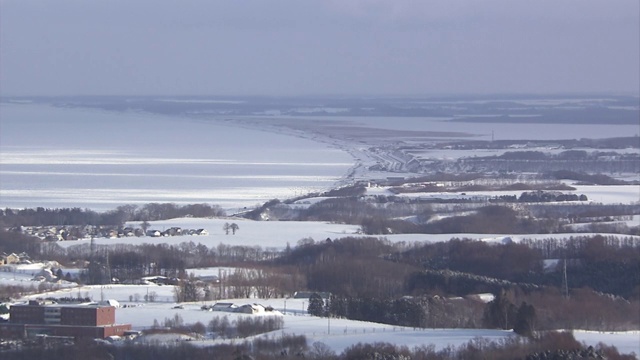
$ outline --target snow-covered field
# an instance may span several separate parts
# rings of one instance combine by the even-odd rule
[[[55,288],[67,288],[76,287],[77,283],[65,281],[61,279],[55,283],[47,282],[44,278],[38,276],[44,275],[43,271],[51,273],[52,269],[58,269],[60,265],[52,261],[48,263],[32,263],[34,264],[4,265],[0,266],[0,286],[7,286],[20,287],[26,289],[35,291],[42,287],[46,289]],[[65,269],[65,273],[70,272],[75,275],[78,269]]]
[[[608,204],[627,204],[640,202],[640,186],[636,185],[612,185],[608,186],[586,185],[579,185],[571,184],[571,186],[577,189],[572,193],[579,194],[585,194],[592,202]]]
[[[210,219],[192,218],[181,218],[150,222],[152,229],[162,230],[174,227],[197,229],[206,229],[209,235],[189,236],[102,238],[93,239],[96,245],[104,245],[129,244],[136,245],[147,243],[164,243],[174,245],[186,242],[200,243],[212,249],[220,244],[248,246],[259,246],[264,249],[283,249],[289,244],[292,248],[301,240],[310,238],[316,241],[323,241],[328,238],[333,239],[348,237],[358,237],[371,236],[361,234],[357,225],[339,224],[306,221],[286,222],[257,221],[235,218],[231,219],[223,218]],[[432,242],[447,241],[453,238],[466,238],[494,242],[514,241],[520,241],[524,239],[567,239],[572,236],[583,236],[594,235],[587,233],[527,234],[522,235],[502,234],[483,234],[462,233],[458,234],[394,234],[381,237],[393,243],[404,242]],[[239,227],[236,235],[225,235],[223,224],[236,222]],[[90,240],[56,242],[61,246],[66,248],[78,245],[90,245]],[[627,236],[636,239],[640,241],[640,236]],[[618,234],[601,234],[606,235],[621,236]],[[131,223],[133,227],[141,224]]]

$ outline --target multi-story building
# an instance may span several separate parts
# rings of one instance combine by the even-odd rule
[[[90,305],[66,305],[36,301],[31,301],[27,304],[11,306],[9,323],[0,323],[0,337],[27,337],[40,335],[80,337],[103,338],[111,336],[120,336],[131,329],[131,324],[115,324],[115,317],[116,308],[112,306]]]

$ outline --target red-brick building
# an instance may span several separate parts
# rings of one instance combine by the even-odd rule
[[[103,338],[111,336],[121,336],[126,331],[131,330],[131,324],[115,324],[115,317],[116,308],[112,306],[88,305],[65,305],[49,303],[49,304],[37,301],[31,301],[27,305],[12,305],[10,309],[10,323],[0,323],[0,337],[26,337],[40,335]]]

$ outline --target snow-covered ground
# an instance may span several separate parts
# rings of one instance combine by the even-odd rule
[[[0,286],[17,286],[25,288],[37,288],[38,283],[33,280],[35,273],[14,272],[11,268],[4,266],[0,267]]]
[[[259,246],[265,249],[283,249],[289,244],[292,248],[301,240],[310,238],[316,241],[323,241],[329,238],[333,240],[346,237],[372,237],[360,233],[360,227],[356,225],[338,224],[322,222],[302,221],[298,222],[256,221],[237,218],[219,218],[213,219],[191,218],[180,218],[167,220],[151,222],[151,229],[163,230],[173,227],[179,227],[193,229],[204,229],[208,230],[208,235],[190,236],[154,237],[98,238],[94,239],[95,244],[102,245],[130,244],[135,245],[146,243],[163,243],[175,245],[185,242],[191,242],[213,248],[220,244],[248,246]],[[485,234],[461,233],[459,234],[394,234],[377,237],[385,239],[393,243],[432,242],[448,241],[453,238],[465,238],[493,242],[513,241],[517,242],[526,239],[547,239],[552,238],[562,240],[570,237],[594,235],[590,233],[523,234]],[[235,235],[225,235],[223,228],[224,223],[235,223],[240,227]],[[66,248],[78,245],[90,245],[90,240],[56,242],[61,246]],[[640,241],[640,236],[609,234],[600,235],[624,236],[633,238]],[[133,227],[141,224],[132,223]]]
[[[571,186],[577,189],[571,193],[580,194],[585,194],[589,200],[596,203],[613,204],[621,204],[640,203],[640,186],[636,185],[611,185],[607,186],[601,185],[579,185],[571,184]]]
[[[306,238],[312,238],[317,241],[339,238],[358,234],[359,225],[332,224],[323,222],[287,222],[255,221],[238,218],[220,218],[212,219],[190,218],[182,218],[150,222],[150,229],[164,230],[173,227],[178,227],[192,229],[206,229],[209,235],[161,237],[133,237],[109,239],[105,238],[94,238],[95,243],[101,245],[156,243],[178,244],[185,242],[201,243],[210,248],[215,247],[220,244],[250,246],[259,246],[263,248],[274,248],[283,249],[289,244],[292,248],[300,240]],[[226,235],[223,229],[224,223],[235,223],[240,227],[235,235]],[[68,247],[81,244],[89,244],[90,240],[81,240],[77,241],[64,241],[56,243],[63,247]],[[130,224],[138,227],[141,224]]]
[[[161,325],[165,319],[171,319],[177,314],[182,318],[185,324],[200,322],[206,325],[215,317],[227,316],[230,322],[241,316],[265,316],[271,314],[284,317],[284,328],[267,335],[292,334],[305,335],[309,344],[318,341],[326,344],[339,353],[349,346],[359,343],[388,342],[409,347],[433,344],[438,350],[448,346],[457,346],[479,337],[490,340],[496,340],[515,335],[510,331],[486,329],[418,329],[343,319],[329,319],[310,316],[306,313],[308,299],[254,299],[228,299],[219,301],[233,303],[239,305],[256,303],[265,306],[270,306],[276,311],[248,315],[232,313],[203,311],[200,307],[206,303],[182,303],[182,309],[175,307],[173,286],[143,285],[109,285],[107,286],[85,286],[75,289],[66,289],[28,297],[29,298],[46,297],[87,296],[96,301],[114,299],[124,306],[116,310],[116,322],[121,323],[131,323],[134,329],[141,330],[153,326],[155,319]],[[639,332],[600,332],[574,331],[574,336],[589,345],[595,345],[600,342],[610,345],[614,345],[622,352],[640,354]],[[144,295],[155,291],[156,302],[144,302]],[[211,340],[202,340],[202,345],[215,342]],[[137,295],[138,301],[129,301]]]
[[[63,288],[75,287],[77,284],[73,282],[69,282],[62,280],[57,281],[54,283],[44,281],[44,279],[37,277],[45,270],[50,272],[60,267],[58,263],[52,262],[46,263],[21,264],[15,265],[13,264],[0,266],[0,286],[15,286],[27,289],[32,289],[36,290],[42,284],[48,288],[54,287]],[[75,274],[75,269],[70,271]],[[70,270],[65,270],[65,274]]]

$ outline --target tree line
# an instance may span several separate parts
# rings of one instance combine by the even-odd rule
[[[46,208],[42,207],[21,209],[0,209],[0,227],[39,226],[52,226],[113,225],[120,226],[129,221],[152,221],[183,217],[217,217],[226,216],[225,211],[217,205],[201,204],[191,204],[182,206],[172,203],[151,203],[140,206],[136,205],[126,205],[120,206],[113,210],[100,213],[88,209],[74,208]]]
[[[293,359],[308,358],[316,360],[351,360],[396,359],[434,360],[483,359],[506,360],[520,359],[535,360],[557,359],[564,360],[583,358],[598,358],[612,360],[632,360],[636,357],[631,354],[621,354],[617,348],[600,343],[594,347],[585,345],[576,340],[570,332],[549,332],[532,339],[513,337],[493,341],[479,338],[458,346],[450,346],[439,349],[425,338],[425,344],[412,347],[382,342],[352,344],[338,354],[323,342],[315,342],[309,345],[306,337],[285,334],[271,338],[257,338],[253,340],[209,346],[195,345],[185,341],[174,344],[138,344],[131,342],[116,345],[95,342],[88,340],[78,340],[72,345],[65,343],[51,343],[46,346],[26,342],[19,347],[4,350],[4,354],[12,359],[84,359],[89,358],[99,360],[151,359],[156,360],[191,359],[196,360],[214,359],[227,360],[252,359]]]

